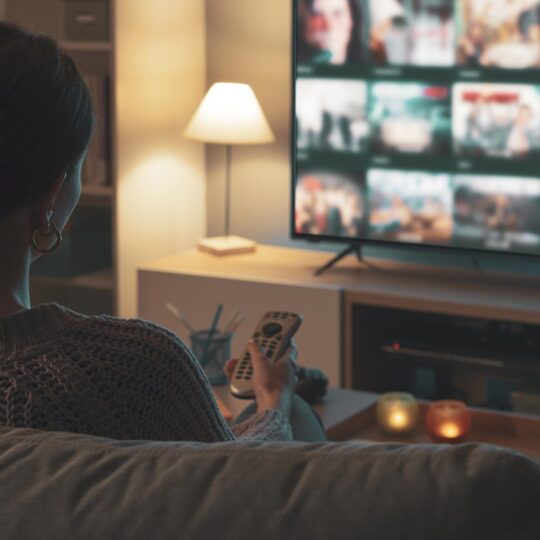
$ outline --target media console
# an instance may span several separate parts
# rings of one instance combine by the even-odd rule
[[[322,369],[328,374],[331,386],[379,392],[402,389],[413,391],[428,399],[452,395],[463,398],[476,405],[507,409],[511,394],[527,384],[540,384],[540,357],[534,357],[540,342],[540,279],[475,271],[446,270],[387,261],[371,261],[368,267],[359,266],[356,256],[347,257],[331,270],[318,277],[313,272],[328,260],[328,252],[261,246],[256,253],[220,258],[194,250],[148,263],[139,269],[139,316],[167,326],[188,341],[188,336],[166,310],[165,303],[172,300],[200,329],[208,325],[217,302],[224,303],[227,310],[239,309],[247,315],[248,323],[239,329],[234,341],[233,354],[239,354],[262,308],[286,309],[304,313],[305,322],[297,337],[301,362],[307,366]]]

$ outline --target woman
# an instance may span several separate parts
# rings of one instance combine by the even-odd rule
[[[290,413],[296,414],[292,391],[294,372],[292,364],[293,350],[275,364],[270,364],[253,342],[248,345],[253,359],[256,408],[248,419],[230,429],[219,412],[204,374],[189,349],[174,335],[162,328],[141,320],[123,320],[105,316],[88,317],[54,304],[31,307],[29,291],[29,267],[34,260],[54,251],[61,241],[62,231],[77,203],[81,192],[81,169],[92,133],[93,119],[89,92],[74,62],[48,37],[27,32],[9,23],[0,24],[0,425],[85,433],[121,439],[182,440],[208,442],[233,440],[237,437],[275,440],[291,438]],[[315,426],[313,415],[302,408],[300,417]],[[225,368],[230,377],[236,361],[231,360]],[[314,427],[317,439],[322,437],[320,428]]]
[[[298,8],[298,43],[297,47],[298,59],[299,63],[328,64],[333,64],[337,65],[361,62],[363,58],[361,36],[361,15],[357,0],[300,0]]]

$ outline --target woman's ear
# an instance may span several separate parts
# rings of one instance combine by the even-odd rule
[[[64,172],[53,184],[49,189],[35,204],[33,213],[36,221],[33,228],[38,227],[43,230],[47,230],[49,226],[50,222],[53,218],[54,214],[55,203],[60,192],[67,178],[67,172]]]

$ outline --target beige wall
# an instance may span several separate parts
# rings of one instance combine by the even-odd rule
[[[136,315],[136,267],[140,263],[190,248],[206,231],[205,194],[205,151],[203,145],[185,140],[181,134],[205,91],[205,0],[116,0],[116,89],[117,117],[116,135],[117,147],[117,268],[119,280],[118,312],[123,318]]]
[[[267,243],[288,245],[290,175],[289,168],[290,48],[290,0],[207,0],[207,62],[208,86],[217,81],[245,82],[252,86],[265,112],[277,139],[274,144],[261,146],[233,147],[233,160],[232,232]],[[224,183],[224,151],[222,147],[211,145],[208,150],[207,168],[208,174],[208,232],[213,235],[223,233]]]

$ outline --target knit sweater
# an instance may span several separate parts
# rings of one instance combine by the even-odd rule
[[[134,319],[126,320],[108,316],[85,316],[56,304],[45,304],[0,319],[0,426],[23,427],[97,435],[117,439],[129,439],[213,442],[241,439],[287,440],[292,438],[289,421],[277,409],[257,413],[242,423],[229,427],[219,411],[208,381],[196,358],[180,339],[166,329],[146,321]]]

